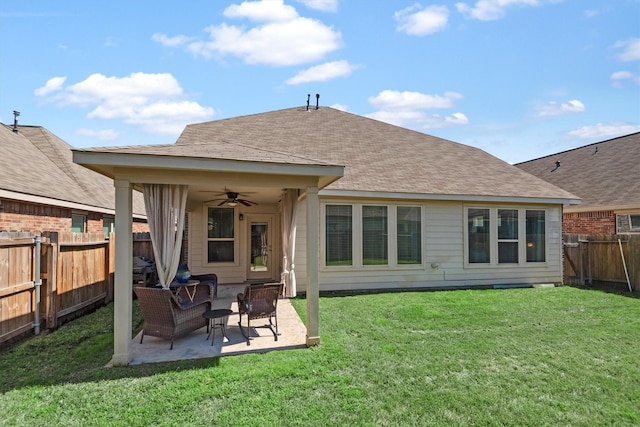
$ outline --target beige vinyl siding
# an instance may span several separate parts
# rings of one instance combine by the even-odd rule
[[[207,206],[203,205],[189,213],[189,229],[188,264],[193,274],[200,274],[215,273],[220,283],[241,283],[247,280],[248,258],[248,232],[249,222],[246,218],[250,215],[268,214],[274,215],[272,235],[273,239],[272,245],[272,256],[276,256],[276,261],[273,268],[278,270],[277,274],[278,278],[281,265],[280,228],[280,217],[277,213],[277,204],[253,206],[249,208],[239,205],[235,209],[235,227],[236,233],[235,242],[236,258],[233,264],[216,264],[207,262],[207,245],[206,218]],[[238,220],[241,212],[244,216],[244,221]]]
[[[465,203],[429,201],[422,203],[423,259],[423,265],[372,266],[324,267],[324,248],[320,247],[320,291],[356,290],[389,288],[393,289],[434,288],[520,284],[562,283],[561,249],[561,207],[557,205],[482,204],[484,206],[545,210],[546,214],[546,262],[540,263],[470,266],[464,263],[464,228],[466,224]],[[297,215],[296,274],[299,291],[304,292],[306,284],[306,205],[301,204]],[[363,204],[362,200],[321,200],[321,206],[327,203]],[[359,220],[354,217],[354,248],[362,244],[358,236]],[[405,205],[396,201],[365,201],[366,204]],[[324,218],[321,212],[321,233],[324,233]],[[354,259],[360,252],[354,249]],[[324,246],[324,234],[320,240]],[[413,201],[406,204],[417,205]]]

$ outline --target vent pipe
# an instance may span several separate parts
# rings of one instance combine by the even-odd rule
[[[316,110],[320,109],[319,108],[319,102],[320,94],[316,94],[315,97],[316,95]]]
[[[307,102],[307,106],[306,111],[309,111],[310,95],[309,93],[308,95]]]
[[[20,116],[20,112],[15,110],[13,111],[14,119],[13,132],[18,132],[18,119],[16,119]]]

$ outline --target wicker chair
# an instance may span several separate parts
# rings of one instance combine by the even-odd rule
[[[259,284],[246,286],[244,292],[237,294],[237,298],[239,315],[239,324],[241,332],[246,339],[247,345],[250,345],[251,321],[255,319],[268,318],[269,324],[262,326],[271,329],[276,342],[278,339],[277,304],[279,297],[283,292],[283,283],[269,283],[267,284]],[[247,318],[247,327],[249,332],[245,333],[242,323],[242,317],[245,314]],[[275,318],[275,324],[272,322]]]
[[[140,343],[141,343],[145,335],[160,337],[171,341],[170,349],[172,349],[175,338],[186,335],[204,326],[208,326],[208,320],[203,317],[203,313],[212,308],[213,296],[213,286],[207,283],[197,285],[194,301],[185,303],[170,290],[158,288],[136,287],[134,289],[138,299],[144,321]]]

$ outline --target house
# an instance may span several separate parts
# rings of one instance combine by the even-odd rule
[[[71,146],[41,126],[23,126],[16,123],[13,127],[0,124],[0,144],[3,164],[0,170],[0,230],[58,231],[93,232],[103,231],[107,233],[113,230],[115,210],[114,188],[112,180],[72,162]],[[133,210],[134,220],[134,231],[148,231],[142,195],[136,192],[134,196],[135,202]]]
[[[611,139],[521,163],[514,165],[525,171],[579,196],[582,200],[582,204],[565,206],[563,214],[563,233],[569,234],[607,235],[640,233],[640,132]]]
[[[116,180],[116,229],[128,228],[131,189],[144,191],[156,221],[175,225],[176,234],[163,232],[163,247],[174,247],[182,233],[181,218],[186,217],[188,265],[195,274],[216,273],[220,283],[284,280],[288,297],[304,292],[307,300],[307,345],[319,343],[319,291],[354,291],[378,289],[412,289],[562,283],[562,206],[580,202],[576,196],[498,159],[478,149],[331,108],[301,107],[189,125],[174,145],[96,148],[73,151],[75,162]],[[113,364],[126,364],[130,359],[131,322],[130,263],[127,242],[118,238],[116,260],[116,320]],[[156,259],[157,268],[175,271],[170,252],[164,261]]]

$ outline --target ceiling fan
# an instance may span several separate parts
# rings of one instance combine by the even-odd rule
[[[218,201],[222,201],[217,206],[221,206],[226,204],[231,207],[235,206],[239,203],[245,206],[249,207],[258,204],[252,201],[240,198],[240,193],[228,191],[219,194],[227,197],[225,198],[219,198],[206,201],[204,202],[206,203]]]

